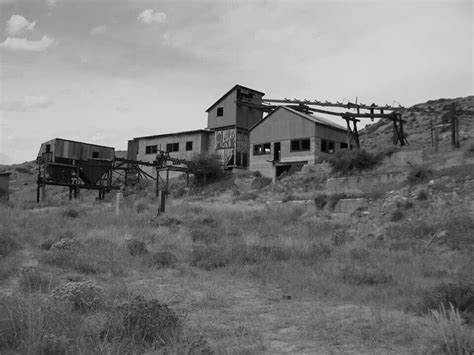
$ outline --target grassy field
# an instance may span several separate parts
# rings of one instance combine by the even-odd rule
[[[454,187],[450,191],[439,175],[435,184],[402,187],[395,199],[392,192],[371,198],[366,213],[360,211],[350,215],[335,214],[315,203],[288,202],[267,204],[258,199],[263,193],[236,193],[231,191],[203,195],[201,190],[190,196],[170,200],[166,215],[156,216],[156,201],[146,188],[126,197],[119,216],[115,214],[112,201],[98,202],[87,196],[75,201],[52,199],[39,207],[27,199],[0,208],[0,352],[5,353],[103,353],[107,354],[153,352],[162,353],[231,354],[276,353],[467,354],[473,343],[474,285],[472,272],[474,268],[473,247],[474,215],[470,209],[470,187],[462,185],[466,179],[453,179]],[[459,187],[464,198],[452,194]]]

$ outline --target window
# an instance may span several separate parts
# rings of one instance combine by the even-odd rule
[[[156,154],[157,152],[157,145],[148,145],[150,146],[146,146],[145,153],[148,154]]]
[[[222,107],[218,107],[217,110],[217,117],[221,117],[223,116],[224,108]]]
[[[48,144],[46,146],[46,153],[52,152],[51,151],[51,146],[52,145]]]
[[[186,151],[192,151],[193,149],[193,143],[192,141],[188,141],[187,143],[186,141]]]
[[[321,152],[323,152],[333,154],[335,151],[335,142],[327,140],[322,139],[321,142]]]
[[[253,154],[254,156],[259,155],[263,155],[270,154],[271,152],[271,145],[270,143],[266,143],[264,144],[254,145],[254,151],[253,149],[254,154]]]
[[[242,153],[242,166],[247,167],[248,165],[248,157],[247,153]]]
[[[302,139],[300,140],[292,140],[291,143],[290,149],[292,152],[301,151],[309,151],[310,149],[310,139]]]
[[[348,144],[343,142],[341,142],[340,145],[340,149],[347,149],[348,148]]]
[[[179,143],[168,143],[166,147],[167,152],[178,152],[179,150]]]
[[[93,151],[92,154],[92,158],[99,158],[99,152],[95,151]]]

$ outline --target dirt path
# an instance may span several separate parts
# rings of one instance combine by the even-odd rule
[[[368,307],[353,305],[332,305],[316,300],[291,299],[274,288],[259,285],[232,277],[224,272],[218,273],[193,272],[189,275],[181,275],[176,271],[167,271],[161,270],[151,278],[139,280],[127,280],[128,287],[136,292],[161,299],[186,314],[186,324],[190,332],[202,334],[217,349],[227,353],[316,354],[401,354],[412,353],[414,347],[419,347],[416,336],[428,332],[425,320],[399,312],[372,309]]]

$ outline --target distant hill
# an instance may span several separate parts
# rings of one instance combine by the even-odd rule
[[[407,109],[402,112],[402,117],[406,122],[403,130],[408,134],[407,138],[410,148],[414,149],[431,147],[431,122],[435,125],[443,123],[449,123],[446,120],[447,106],[454,103],[457,110],[465,110],[474,111],[474,96],[470,96],[461,98],[430,100],[424,103],[417,104]],[[392,145],[393,129],[393,125],[391,120],[381,120],[375,123],[367,126],[360,132],[361,145],[366,149],[373,151],[380,151]],[[458,116],[459,120],[459,131],[462,148],[471,145],[474,141],[474,114],[463,114]],[[450,145],[451,133],[450,128],[446,127],[440,134],[440,149],[448,149]],[[435,110],[440,113],[433,113],[417,112],[416,109],[431,110]]]

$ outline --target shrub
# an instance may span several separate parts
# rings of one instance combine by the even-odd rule
[[[341,271],[341,275],[343,279],[346,283],[358,285],[375,285],[384,284],[392,282],[392,275],[387,274],[385,271],[375,266],[365,265],[351,265],[344,267]]]
[[[150,255],[149,259],[148,260],[148,264],[151,266],[155,266],[161,268],[169,268],[174,266],[177,261],[177,257],[172,253],[168,251],[163,251],[165,252],[156,252]]]
[[[214,180],[223,176],[224,172],[223,167],[223,163],[217,154],[200,154],[193,156],[192,161],[191,170],[194,175],[196,180],[200,182],[210,180]]]
[[[141,213],[147,211],[149,208],[149,206],[144,199],[140,199],[140,200],[135,201],[134,205],[134,209],[136,213]]]
[[[39,248],[43,250],[50,250],[52,246],[55,242],[53,239],[46,239],[39,244]]]
[[[146,245],[143,241],[136,239],[129,239],[125,241],[125,243],[126,249],[129,255],[134,256],[142,255],[147,253]]]
[[[56,283],[55,279],[51,273],[47,273],[40,269],[35,267],[27,267],[20,270],[19,279],[19,287],[21,291],[25,293],[34,292],[48,292],[54,287]]]
[[[421,184],[427,182],[433,174],[433,171],[427,168],[420,166],[416,166],[418,167],[413,167],[410,171],[407,177],[407,181],[412,185]]]
[[[165,214],[157,217],[154,221],[155,226],[160,227],[165,227],[178,226],[182,224],[182,221],[179,219]]]
[[[50,249],[53,250],[65,250],[76,251],[82,247],[82,244],[77,240],[73,238],[63,238],[60,240],[52,244]]]
[[[79,215],[78,211],[74,209],[67,209],[62,212],[63,216],[73,218],[77,218]]]
[[[243,201],[256,200],[258,197],[258,193],[253,191],[249,191],[251,192],[245,192],[234,197],[233,201]]]
[[[367,249],[361,248],[354,248],[349,251],[349,255],[352,260],[360,261],[364,261],[368,259],[370,257],[370,253]]]
[[[397,222],[403,219],[404,215],[400,208],[396,208],[392,213],[390,219],[393,222]]]
[[[104,305],[104,295],[102,289],[88,281],[82,282],[69,282],[60,286],[52,291],[52,297],[63,300],[71,303],[75,311],[83,313],[96,310]]]
[[[463,355],[472,354],[473,349],[470,343],[471,339],[469,330],[463,323],[463,321],[457,309],[451,304],[448,310],[442,305],[439,310],[431,310],[431,316],[435,322],[434,333],[440,349],[443,354],[454,355]]]
[[[381,161],[380,157],[366,151],[357,149],[353,150],[349,150],[339,150],[334,156],[330,158],[329,162],[334,172],[342,174],[347,174],[360,171],[364,171],[373,169]]]
[[[430,288],[423,290],[421,300],[419,306],[420,311],[425,312],[441,307],[448,308],[452,305],[462,313],[474,313],[474,284],[464,281],[457,282],[452,282],[442,283]]]
[[[417,197],[416,195],[417,200],[422,201],[424,201],[428,199],[429,195],[428,191],[424,189],[422,189],[417,192]]]
[[[3,234],[0,234],[0,256],[4,257],[19,249],[21,247],[20,246],[17,241],[16,241],[11,237],[9,235],[5,234],[1,233]]]
[[[327,205],[328,201],[328,196],[325,194],[320,194],[316,196],[314,200],[316,208],[320,209],[321,211]]]
[[[227,266],[230,262],[228,256],[226,252],[223,248],[219,247],[194,247],[191,253],[190,260],[190,264],[197,267],[209,271],[218,268]]]
[[[126,338],[137,344],[141,344],[146,343],[161,346],[165,346],[171,344],[178,334],[180,329],[179,317],[165,304],[160,303],[157,299],[147,300],[142,296],[136,296],[136,297],[118,306],[115,313],[110,316],[103,334],[106,339],[112,340],[117,338],[122,339]]]
[[[339,200],[349,197],[344,193],[337,193],[329,195],[328,200],[328,207],[330,210],[334,210],[336,206],[339,201]]]
[[[220,236],[219,231],[213,228],[199,228],[191,230],[191,238],[193,242],[198,243],[202,243],[207,245],[216,243],[223,238]]]

